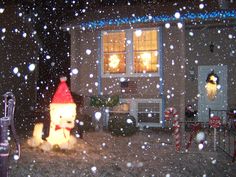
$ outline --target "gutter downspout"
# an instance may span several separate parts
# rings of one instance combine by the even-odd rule
[[[160,71],[160,75],[159,79],[160,83],[160,94],[162,101],[161,114],[162,128],[166,127],[165,126],[165,121],[164,114],[165,108],[165,104],[164,87],[164,74],[163,70],[164,64],[164,57],[163,40],[163,27],[160,27],[159,35],[160,51],[160,62],[159,60],[160,64],[159,67]]]

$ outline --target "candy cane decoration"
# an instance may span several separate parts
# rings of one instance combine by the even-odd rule
[[[166,121],[170,121],[171,119],[171,118],[175,117],[176,114],[177,116],[177,110],[173,107],[169,107],[171,108],[167,108],[164,113],[165,113],[165,119]]]
[[[188,150],[191,144],[194,137],[194,135],[195,137],[197,133],[201,128],[201,126],[198,122],[197,124],[193,124],[191,128],[192,128],[192,131],[191,131],[189,140],[186,147],[186,150]]]
[[[176,151],[180,151],[180,130],[179,119],[178,115],[175,115],[174,118],[174,133],[176,145]]]
[[[173,107],[169,107],[171,108],[167,108],[165,111],[165,120],[166,120],[170,121],[172,117],[173,119],[174,117],[174,125],[173,123],[174,129],[174,134],[176,146],[176,151],[180,151],[180,132],[179,117],[177,113],[177,110]]]

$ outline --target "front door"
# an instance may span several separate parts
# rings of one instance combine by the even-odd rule
[[[227,66],[221,66],[213,65],[211,66],[199,66],[198,69],[198,91],[199,95],[198,104],[198,121],[200,121],[207,122],[209,118],[209,108],[213,110],[226,110],[228,105],[227,102]],[[214,84],[216,84],[217,89],[214,88]],[[225,118],[225,115],[224,117],[221,118]]]

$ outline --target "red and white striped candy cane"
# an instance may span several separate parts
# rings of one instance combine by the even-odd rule
[[[176,146],[176,151],[180,151],[180,143],[181,145],[180,138],[180,129],[179,120],[179,116],[177,115],[175,115],[174,120],[174,134]]]
[[[170,108],[166,108],[164,114],[165,112],[165,119],[166,121],[170,121],[172,117],[173,119],[175,116],[176,114],[177,116],[177,110],[173,107],[168,107]]]
[[[177,110],[173,107],[169,107],[171,108],[167,108],[165,111],[165,120],[170,121],[172,117],[173,119],[174,117],[174,125],[173,123],[174,129],[174,134],[176,145],[176,151],[180,151],[180,132],[179,117],[177,113]]]

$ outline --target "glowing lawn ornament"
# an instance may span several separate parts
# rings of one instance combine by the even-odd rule
[[[28,144],[33,147],[38,147],[38,146],[42,149],[46,151],[50,150],[55,147],[57,147],[61,149],[72,149],[74,146],[76,142],[76,138],[70,134],[71,129],[74,128],[74,124],[76,116],[76,105],[74,102],[70,92],[66,83],[66,78],[61,78],[61,81],[55,94],[50,105],[50,117],[51,119],[49,136],[46,139],[47,141],[42,140],[41,136],[43,131],[43,124],[36,124],[34,129],[33,136],[32,138],[28,140]]]

